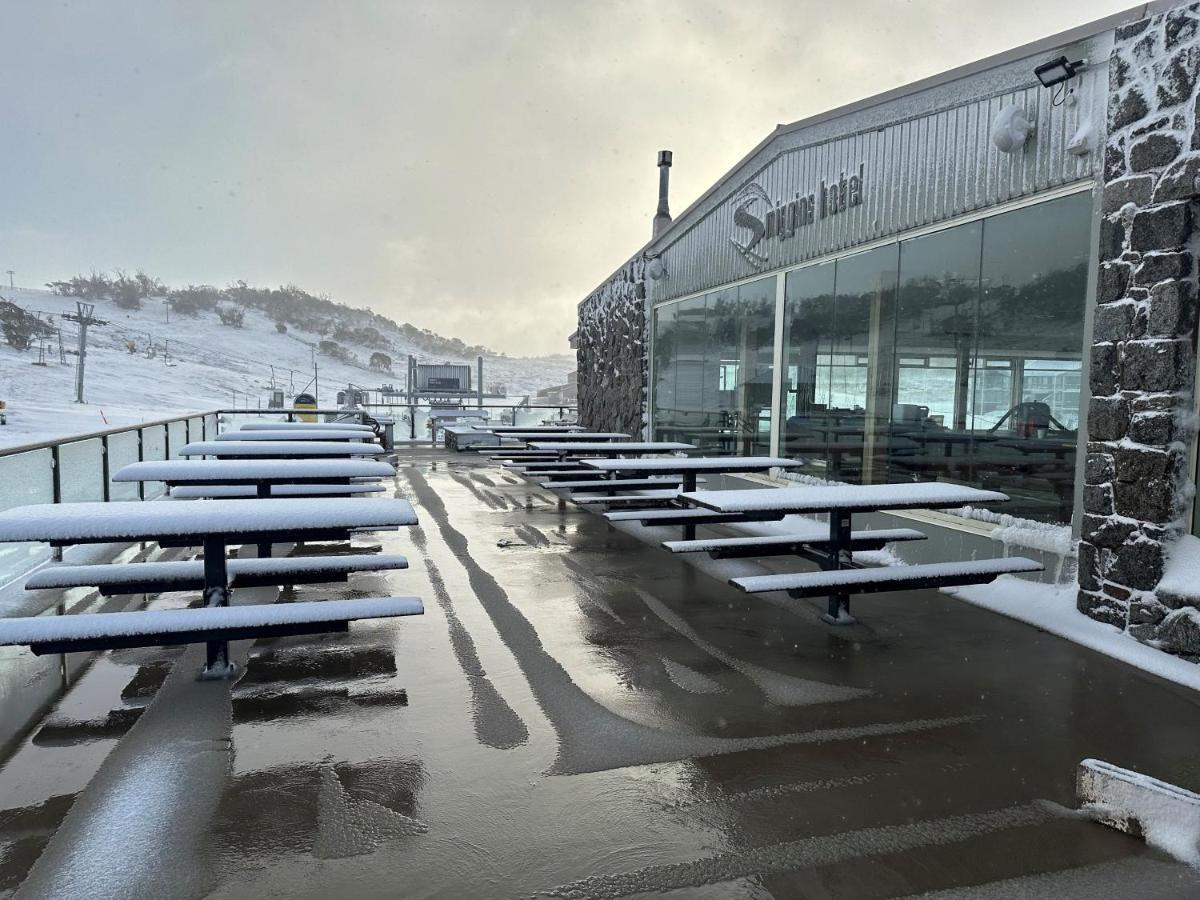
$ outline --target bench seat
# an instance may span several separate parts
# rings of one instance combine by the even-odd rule
[[[730,584],[748,593],[786,591],[794,597],[825,595],[838,591],[861,593],[988,583],[1000,575],[1042,571],[1043,565],[1033,560],[1021,557],[1008,558],[860,569],[852,568],[833,571],[819,571],[742,577],[729,580]]]
[[[69,615],[49,615],[0,619],[0,646],[29,646],[36,655],[85,651],[212,642],[340,631],[346,631],[350,621],[423,614],[423,603],[416,597],[380,597],[355,599],[171,610],[157,610]]]
[[[690,540],[664,541],[661,546],[673,553],[708,552],[714,558],[739,558],[782,555],[793,555],[805,548],[829,550],[829,531],[827,526],[817,525],[815,527],[786,534]],[[876,550],[891,542],[925,540],[927,535],[914,529],[899,528],[853,531],[850,535],[850,550]]]
[[[572,496],[570,499],[577,504],[582,505],[602,504],[629,505],[641,503],[651,505],[660,506],[676,501],[680,493],[678,489],[670,490],[649,490],[639,493],[610,496],[602,495]]]
[[[613,490],[652,490],[681,484],[682,478],[676,476],[651,479],[598,479],[551,481],[538,482],[541,487],[554,490],[569,490],[577,492],[594,492]]]
[[[536,478],[563,479],[588,479],[589,483],[593,480],[606,477],[604,473],[596,472],[590,472],[586,470],[576,469],[534,469],[530,467],[524,470],[518,469],[517,473],[532,479]]]
[[[385,487],[377,484],[273,484],[270,489],[270,497],[347,497],[382,492]],[[170,496],[179,499],[228,498],[250,498],[258,496],[255,485],[184,485],[171,488]]]
[[[786,514],[772,512],[748,514],[744,513],[721,513],[699,508],[671,506],[660,510],[616,511],[604,513],[605,518],[611,522],[636,521],[648,526],[732,524],[751,522],[776,521],[783,519]]]
[[[198,589],[204,586],[203,560],[95,565],[60,565],[44,568],[30,577],[25,584],[26,590],[61,589],[88,586],[97,587],[103,595],[126,594]],[[241,587],[346,581],[349,573],[407,569],[409,562],[401,555],[367,554],[325,556],[231,559],[226,563],[231,587]]]

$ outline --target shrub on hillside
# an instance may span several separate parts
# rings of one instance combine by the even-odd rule
[[[210,285],[188,285],[187,287],[171,290],[168,296],[168,300],[173,310],[182,315],[194,316],[203,311],[213,310],[218,307],[222,292]]]
[[[376,351],[371,354],[368,365],[370,369],[392,374],[392,358],[386,354],[379,351]]]
[[[243,327],[244,317],[244,312],[241,308],[229,306],[219,306],[217,310],[221,323],[226,326],[239,328]]]

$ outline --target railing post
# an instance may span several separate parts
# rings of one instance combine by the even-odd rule
[[[164,436],[164,459],[168,461],[171,457],[170,437],[169,424],[163,424]]]
[[[136,429],[137,437],[137,446],[138,462],[144,461],[143,435],[143,428]],[[140,480],[136,482],[137,486],[138,500],[145,500],[144,489],[144,481]]]
[[[110,482],[110,471],[108,435],[103,435],[101,439],[102,471],[102,498],[105,503],[111,501]]]
[[[60,446],[56,444],[51,447],[52,469],[52,502],[56,504],[61,503],[61,483]]]

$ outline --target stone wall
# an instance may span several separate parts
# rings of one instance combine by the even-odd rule
[[[1200,141],[1197,82],[1200,77],[1200,3],[1191,3],[1118,29],[1111,62],[1098,278],[1090,377],[1091,394],[1079,558],[1079,609],[1094,618],[1127,628],[1139,638],[1164,638],[1160,624],[1180,599],[1157,596],[1154,591],[1164,569],[1164,549],[1188,525],[1183,520],[1192,485],[1187,463],[1195,431],[1192,417],[1196,350],[1198,225],[1200,221]]]
[[[645,261],[639,258],[626,265],[583,301],[579,308],[577,347],[579,422],[591,429],[622,432],[637,437],[642,436],[647,406],[648,341],[645,308]]]

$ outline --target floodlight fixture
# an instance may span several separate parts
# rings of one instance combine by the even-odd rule
[[[1070,61],[1065,55],[1058,58],[1042,64],[1035,68],[1034,73],[1043,86],[1049,88],[1067,81],[1072,78],[1086,66],[1086,60]]]

